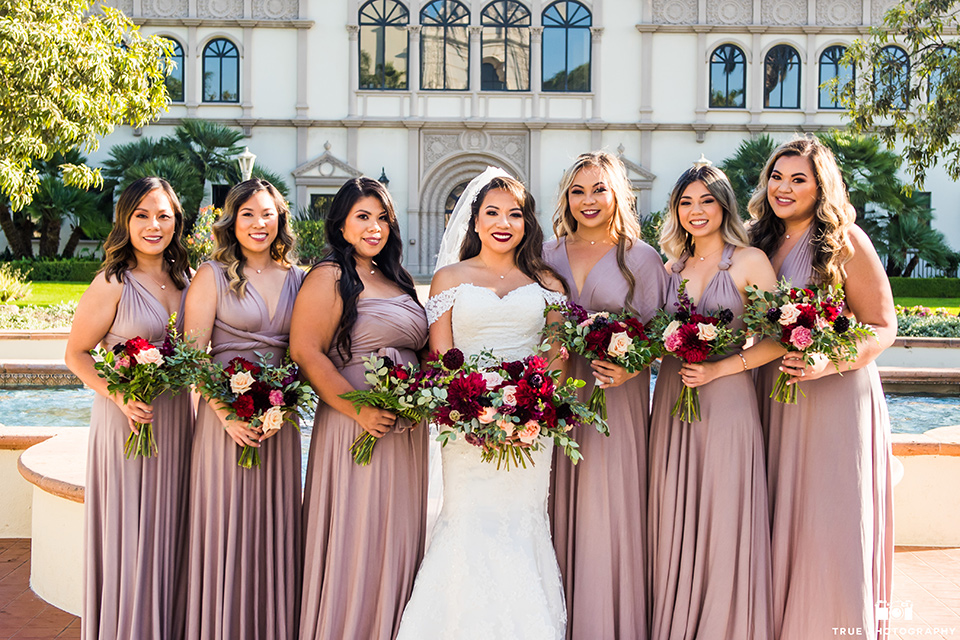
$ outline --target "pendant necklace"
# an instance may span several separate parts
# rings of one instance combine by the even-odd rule
[[[704,261],[706,257],[709,257],[715,254],[719,251],[723,249],[722,245],[721,247],[714,251],[710,253],[703,256],[700,256],[699,259],[700,261]]]

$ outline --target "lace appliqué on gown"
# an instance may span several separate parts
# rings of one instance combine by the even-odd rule
[[[565,637],[566,615],[559,569],[550,536],[546,509],[553,445],[551,440],[533,454],[535,465],[498,472],[495,465],[481,461],[478,449],[460,439],[442,448],[444,501],[432,539],[416,579],[413,593],[403,615],[398,640],[456,639],[461,640],[561,640]],[[540,342],[546,304],[562,302],[565,298],[533,283],[513,290],[500,299],[493,291],[470,284],[459,285],[428,300],[426,307],[431,323],[451,308],[454,345],[468,355],[489,349],[498,358],[517,359],[529,356]]]

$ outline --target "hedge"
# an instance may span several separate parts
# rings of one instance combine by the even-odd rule
[[[12,267],[21,271],[30,281],[39,282],[59,281],[64,282],[91,282],[101,265],[100,261],[70,259],[66,260],[20,260],[8,262]]]
[[[910,316],[898,314],[898,336],[911,337],[929,337],[960,338],[960,317],[954,316]]]
[[[913,278],[891,277],[890,281],[894,297],[942,298],[960,298],[960,278]]]
[[[298,219],[290,222],[297,237],[297,254],[301,264],[312,264],[323,256],[326,241],[325,237],[324,222],[320,220],[306,220]]]

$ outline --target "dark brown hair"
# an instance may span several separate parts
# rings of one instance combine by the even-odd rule
[[[124,272],[137,266],[136,254],[130,238],[130,219],[146,195],[155,190],[161,189],[167,197],[174,215],[175,225],[173,237],[163,253],[164,265],[178,290],[185,288],[189,280],[189,265],[188,254],[182,243],[183,223],[182,209],[178,197],[168,182],[162,178],[149,176],[134,181],[121,193],[116,206],[114,224],[103,245],[104,259],[98,273],[103,272],[107,281],[114,277],[122,284]]]

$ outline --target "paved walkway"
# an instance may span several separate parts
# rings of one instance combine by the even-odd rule
[[[897,549],[895,560],[894,597],[889,610],[892,626],[889,637],[905,640],[916,638],[936,638],[944,640],[960,640],[960,548],[942,549],[904,547]],[[79,619],[44,602],[29,589],[30,555],[30,540],[16,539],[0,539],[0,640],[27,638],[36,639],[80,639]],[[847,633],[837,629],[837,637],[850,637]]]

